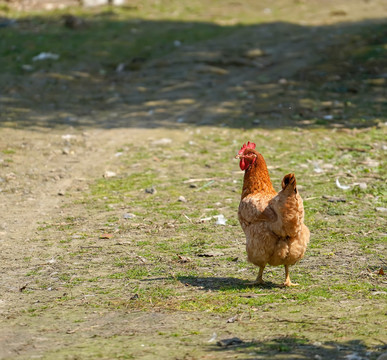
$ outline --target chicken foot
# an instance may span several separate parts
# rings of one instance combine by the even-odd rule
[[[285,282],[283,284],[284,287],[293,286],[297,286],[300,285],[296,283],[292,283],[290,279],[289,272],[289,265],[285,265]]]
[[[257,277],[255,281],[247,283],[247,285],[262,285],[266,282],[264,282],[262,277],[263,275],[263,273],[265,266],[259,267],[259,272]]]

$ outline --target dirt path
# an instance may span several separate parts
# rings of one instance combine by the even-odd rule
[[[66,205],[72,205],[78,194],[87,191],[89,183],[103,176],[105,172],[116,167],[114,154],[116,149],[135,139],[150,135],[148,130],[92,130],[85,132],[72,128],[59,131],[29,131],[6,129],[2,129],[2,137],[5,141],[4,149],[12,149],[12,161],[7,163],[7,155],[4,154],[1,189],[1,233],[2,255],[6,261],[2,261],[2,272],[8,276],[2,277],[1,289],[5,295],[10,291],[9,297],[3,298],[2,308],[10,309],[14,307],[15,298],[23,285],[23,279],[28,268],[52,258],[53,254],[45,251],[41,244],[37,243],[37,228],[55,220],[72,216],[71,209],[67,209]],[[7,260],[19,265],[11,267]],[[27,263],[22,259],[28,259]]]

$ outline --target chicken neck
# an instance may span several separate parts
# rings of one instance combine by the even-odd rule
[[[268,170],[264,159],[262,155],[258,152],[254,152],[257,156],[256,161],[245,171],[244,178],[242,194],[242,199],[249,195],[252,195],[260,193],[275,195],[276,193],[271,182]]]

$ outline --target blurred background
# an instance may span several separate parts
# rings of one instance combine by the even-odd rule
[[[0,121],[3,126],[42,126],[55,127],[63,125],[113,127],[176,127],[186,124],[238,127],[270,127],[297,126],[358,127],[371,126],[385,121],[386,105],[387,49],[386,2],[382,0],[324,1],[313,0],[243,1],[234,0],[190,1],[166,0],[121,0],[15,1],[0,1]]]

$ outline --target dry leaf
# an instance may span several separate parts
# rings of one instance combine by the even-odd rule
[[[188,257],[183,256],[178,254],[177,257],[178,255],[179,261],[177,262],[182,263],[186,263],[191,261],[192,260]]]
[[[98,238],[103,239],[111,239],[113,236],[113,234],[106,233],[99,236],[101,237]]]

